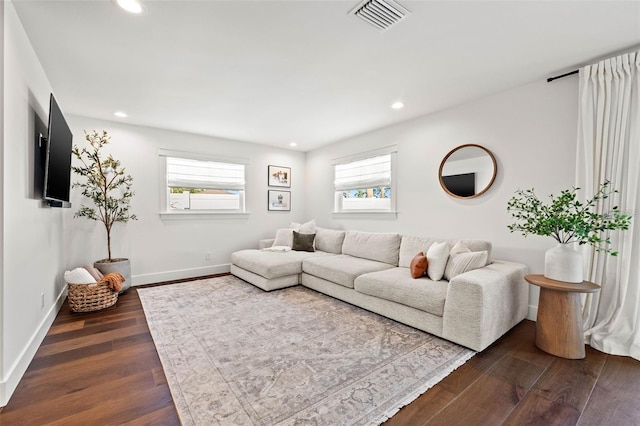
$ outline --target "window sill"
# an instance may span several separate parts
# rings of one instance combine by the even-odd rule
[[[249,217],[250,213],[248,212],[223,212],[201,211],[185,211],[181,212],[160,212],[159,215],[162,220],[191,220],[195,219],[199,220],[204,219],[245,219]]]
[[[343,211],[339,212],[335,211],[332,214],[334,218],[363,219],[397,219],[398,211]]]

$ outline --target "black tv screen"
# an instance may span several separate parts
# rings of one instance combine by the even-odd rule
[[[46,147],[44,178],[44,199],[50,201],[59,201],[68,202],[70,193],[71,167],[72,133],[53,94],[50,95],[50,106]]]
[[[475,173],[468,173],[464,174],[452,175],[446,176],[442,176],[443,183],[446,187],[452,194],[465,197],[475,195]]]

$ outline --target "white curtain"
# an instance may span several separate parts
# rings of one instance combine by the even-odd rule
[[[586,295],[584,309],[585,342],[593,347],[606,353],[630,356],[640,360],[640,221],[640,217],[637,213],[640,208],[640,52],[634,52],[599,62],[580,69],[578,145],[577,152],[577,186],[583,189],[583,194],[590,199],[604,180],[609,180],[619,192],[598,205],[599,212],[609,211],[614,205],[618,205],[622,211],[634,215],[629,231],[615,231],[610,234],[613,249],[620,253],[617,257],[597,252],[591,246],[582,246],[587,272],[586,279],[602,286],[600,292]]]

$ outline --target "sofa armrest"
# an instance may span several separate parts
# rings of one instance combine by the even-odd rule
[[[272,246],[275,240],[276,239],[261,239],[263,240],[259,240],[259,249],[261,249],[268,248]]]
[[[467,272],[455,277],[450,281],[445,302],[443,318],[443,337],[477,351],[483,350],[526,317],[528,310],[529,287],[524,278],[528,271],[528,266],[518,263],[499,261],[494,262],[482,268]]]

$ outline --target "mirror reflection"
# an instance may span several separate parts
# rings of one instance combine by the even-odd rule
[[[487,191],[494,181],[497,173],[497,166],[495,158],[491,152],[482,146],[473,144],[466,144],[453,149],[445,157],[440,165],[439,176],[440,183],[443,189],[450,195],[457,198],[475,198]]]

